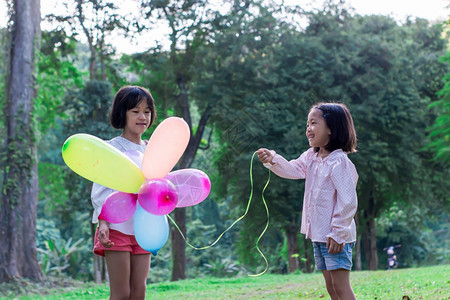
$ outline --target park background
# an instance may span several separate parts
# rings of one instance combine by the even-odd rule
[[[110,1],[65,1],[66,5],[41,18],[36,2],[6,0],[8,21],[0,33],[1,114],[0,133],[1,219],[0,244],[0,282],[20,282],[20,278],[40,282],[53,277],[100,283],[107,281],[104,261],[92,254],[92,235],[95,229],[91,223],[90,182],[73,173],[62,161],[61,146],[70,135],[83,132],[107,139],[120,134],[108,124],[108,109],[116,91],[125,84],[142,85],[150,90],[157,104],[158,123],[170,116],[184,117],[192,132],[191,142],[176,168],[197,168],[206,172],[212,180],[212,193],[202,204],[189,208],[176,210],[171,214],[194,247],[208,245],[244,212],[251,192],[249,167],[253,152],[262,146],[273,149],[287,158],[295,158],[309,147],[304,132],[308,108],[317,101],[343,101],[352,111],[359,141],[357,153],[349,156],[356,166],[360,177],[358,184],[359,207],[357,214],[358,241],[354,250],[354,270],[383,270],[386,266],[385,246],[401,244],[398,254],[401,269],[448,264],[449,155],[448,21],[409,17],[401,20],[381,15],[360,15],[344,1],[328,1],[316,8],[299,5],[283,5],[282,1],[133,1],[139,14],[128,14]],[[253,167],[254,196],[248,215],[221,239],[217,245],[202,252],[188,248],[176,229],[172,228],[169,241],[152,260],[148,283],[207,277],[239,277],[260,272],[266,266],[254,246],[268,219],[260,195],[269,173],[259,163]],[[304,182],[280,179],[273,175],[265,196],[270,213],[270,226],[258,245],[269,261],[269,274],[310,273],[315,272],[311,242],[299,234]],[[153,41],[147,49],[123,54],[116,51],[113,41],[118,36],[129,38],[130,46],[137,44],[136,38]]]

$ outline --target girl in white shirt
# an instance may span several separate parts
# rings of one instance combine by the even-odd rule
[[[146,283],[150,266],[150,253],[139,246],[134,236],[133,223],[133,218],[118,224],[110,224],[104,220],[98,218],[103,204],[108,195],[115,191],[95,183],[92,189],[91,198],[94,209],[92,221],[99,224],[96,233],[94,244],[94,254],[105,256],[110,284],[110,299],[145,299]],[[150,93],[144,88],[136,86],[125,86],[118,91],[111,106],[110,119],[111,124],[114,128],[123,130],[121,135],[107,142],[123,152],[131,153],[136,151],[144,153],[147,143],[141,139],[142,135],[153,123],[156,117],[154,101]]]
[[[354,218],[357,208],[357,199],[356,188],[358,175],[354,166],[346,154],[356,152],[357,140],[352,117],[347,107],[340,103],[319,103],[311,107],[308,115],[306,134],[311,148],[303,153],[300,157],[294,160],[288,161],[274,151],[262,148],[257,151],[258,156],[262,163],[280,177],[292,179],[305,179],[305,190],[302,215],[301,233],[312,240],[317,270],[322,270],[325,279],[326,287],[331,299],[356,299],[350,283],[350,272],[352,265],[352,249],[356,240],[356,230]]]

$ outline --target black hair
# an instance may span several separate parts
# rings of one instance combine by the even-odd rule
[[[321,110],[327,125],[331,132],[328,144],[324,147],[326,150],[331,152],[337,149],[341,149],[347,153],[351,153],[356,152],[357,142],[357,138],[352,117],[350,112],[346,105],[342,103],[317,103],[311,107],[310,111],[317,109]],[[315,147],[315,152],[319,151],[319,147]]]
[[[110,122],[113,127],[117,129],[123,129],[126,124],[126,112],[131,109],[135,108],[141,101],[145,101],[150,109],[151,113],[151,118],[149,128],[153,123],[156,118],[156,111],[155,107],[154,100],[149,91],[142,87],[136,86],[124,86],[116,93],[115,97],[111,106],[110,113]]]

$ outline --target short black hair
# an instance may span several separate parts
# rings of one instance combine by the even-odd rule
[[[135,108],[141,101],[146,101],[147,104],[151,111],[151,118],[149,128],[153,123],[156,118],[156,111],[153,97],[152,96],[149,91],[142,87],[138,86],[124,86],[116,93],[115,97],[111,106],[110,113],[110,122],[113,127],[117,129],[124,129],[126,122],[126,112],[131,109]]]
[[[331,152],[337,149],[341,149],[347,153],[351,153],[356,152],[357,138],[352,117],[350,111],[344,103],[329,103],[321,102],[312,106],[310,110],[317,109],[321,110],[327,125],[331,133],[329,143],[324,148]],[[316,147],[314,150],[318,152],[320,148]]]

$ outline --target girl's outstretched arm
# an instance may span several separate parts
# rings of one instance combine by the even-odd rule
[[[274,150],[270,150],[262,148],[257,151],[258,156],[265,166],[278,176],[289,179],[304,179],[306,175],[307,164],[314,152],[312,148],[304,152],[299,158],[288,161],[283,157],[275,152]]]

